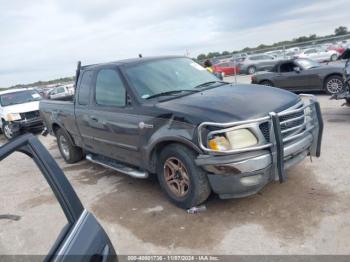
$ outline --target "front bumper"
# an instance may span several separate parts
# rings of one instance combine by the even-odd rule
[[[310,98],[310,104],[299,110],[309,110],[309,121],[301,132],[291,136],[283,138],[281,129],[280,114],[270,113],[268,120],[270,124],[270,143],[253,147],[248,150],[239,150],[226,154],[216,154],[211,150],[206,154],[200,155],[196,160],[196,164],[208,172],[208,178],[213,191],[218,194],[222,198],[239,198],[255,194],[271,181],[278,181],[283,182],[287,179],[285,170],[301,161],[308,155],[319,157],[320,155],[322,134],[323,130],[323,123],[319,105],[315,98]],[[243,124],[239,121],[238,125],[234,123],[229,123],[227,125],[236,127]],[[200,140],[200,144],[204,152],[208,150]],[[249,120],[249,122],[254,122],[254,120]],[[282,114],[287,116],[287,113]]]
[[[38,129],[42,129],[43,127],[43,122],[41,118],[39,117],[30,119],[22,120],[18,120],[10,122],[10,127],[13,133],[14,132],[20,132],[21,130]]]

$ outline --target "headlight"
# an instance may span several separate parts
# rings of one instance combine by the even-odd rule
[[[20,114],[18,113],[10,113],[8,114],[7,115],[7,119],[9,122],[17,120],[20,120],[21,118]]]
[[[228,132],[216,135],[211,139],[209,139],[208,144],[208,145],[212,150],[219,151],[225,151],[245,148],[248,147],[258,144],[258,140],[254,134],[248,129],[235,129],[237,130],[228,131]]]

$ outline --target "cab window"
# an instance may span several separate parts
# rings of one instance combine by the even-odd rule
[[[90,90],[91,82],[92,84],[93,71],[85,71],[82,76],[80,85],[78,91],[78,103],[81,105],[87,105],[89,104]]]
[[[119,74],[115,70],[111,69],[103,69],[98,72],[96,80],[95,97],[97,105],[122,107],[126,105],[126,91],[123,83]]]

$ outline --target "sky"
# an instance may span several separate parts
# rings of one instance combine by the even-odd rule
[[[16,84],[47,80],[74,75],[77,61],[81,60],[83,65],[92,63],[105,62],[134,57],[141,53],[145,56],[170,55],[183,55],[188,52],[192,58],[201,53],[227,50],[232,51],[249,46],[253,47],[263,43],[268,44],[309,34],[325,35],[333,33],[335,28],[341,25],[350,26],[349,14],[350,0],[295,0],[291,1],[273,0],[264,1],[258,0],[152,0],[31,0],[0,0],[0,87],[6,87]]]

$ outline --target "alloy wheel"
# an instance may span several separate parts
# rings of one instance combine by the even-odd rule
[[[65,137],[64,136],[60,136],[59,139],[59,144],[62,152],[66,159],[69,159],[70,154],[69,151],[69,146],[67,141]]]
[[[343,88],[343,83],[340,79],[334,78],[333,78],[329,80],[326,85],[327,91],[332,94],[339,93]]]
[[[166,160],[164,164],[164,178],[167,186],[172,193],[177,197],[182,197],[186,196],[189,191],[190,185],[190,181],[188,173],[186,168],[182,162],[178,158],[172,157]]]
[[[11,129],[8,125],[9,124],[5,124],[4,127],[4,134],[8,139],[12,139],[13,137],[13,133]]]

